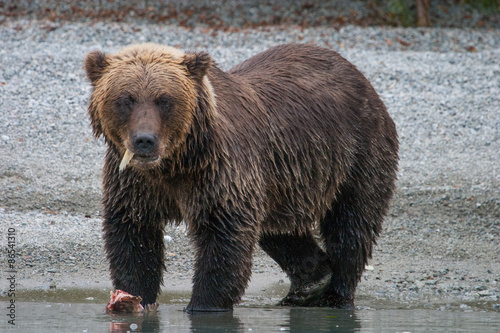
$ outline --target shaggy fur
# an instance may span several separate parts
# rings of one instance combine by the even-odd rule
[[[165,223],[185,220],[196,252],[192,296],[187,311],[218,311],[231,309],[241,298],[251,276],[252,254],[257,243],[276,261],[291,279],[290,291],[281,304],[312,306],[352,307],[356,286],[370,257],[395,187],[398,144],[395,126],[378,95],[360,72],[336,52],[310,45],[291,44],[274,47],[247,60],[226,72],[220,70],[207,53],[184,53],[172,48],[148,44],[129,47],[112,56],[95,50],[85,59],[85,67],[93,88],[88,109],[94,134],[105,138],[108,148],[105,161],[103,187],[104,218],[103,227],[106,251],[115,288],[143,297],[143,304],[154,303],[160,290],[164,261],[163,231]],[[311,227],[318,222],[325,247],[320,248],[311,234]],[[133,158],[123,170],[119,170],[120,162],[127,151]]]

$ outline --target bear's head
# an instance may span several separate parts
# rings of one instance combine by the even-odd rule
[[[116,54],[105,54],[100,51],[92,51],[85,57],[85,70],[93,88],[88,109],[94,134],[97,137],[104,136],[107,143],[115,147],[122,156],[120,171],[128,165],[142,169],[149,169],[158,165],[163,158],[167,158],[183,146],[193,126],[193,122],[199,117],[200,100],[204,100],[205,104],[215,107],[215,98],[209,81],[206,74],[214,63],[207,53],[185,53],[175,48],[150,44],[129,46]]]

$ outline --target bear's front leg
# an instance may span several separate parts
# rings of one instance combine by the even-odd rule
[[[187,312],[194,312],[229,311],[233,309],[233,305],[239,302],[248,284],[251,274],[252,256],[257,237],[255,222],[231,214],[216,212],[205,221],[190,226],[191,237],[195,246],[196,254],[195,273],[194,271],[192,298],[186,309]]]
[[[163,229],[156,225],[152,226],[147,224],[139,226],[131,221],[124,221],[116,216],[112,219],[104,219],[103,226],[105,247],[110,266],[111,278],[115,289],[119,289],[142,298],[141,304],[145,307],[153,305],[156,301],[159,292],[161,287],[163,270],[165,269],[164,260],[164,250]]]

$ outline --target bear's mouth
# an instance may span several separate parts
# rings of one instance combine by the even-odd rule
[[[159,162],[160,158],[160,157],[156,155],[152,156],[148,155],[141,155],[135,154],[132,160],[132,163],[134,167],[136,166],[144,169],[153,167],[155,165]]]
[[[127,149],[123,157],[119,166],[119,172],[123,171],[129,164],[133,165],[134,167],[138,167],[144,169],[153,168],[160,160],[160,155],[146,155],[136,154],[131,151]]]

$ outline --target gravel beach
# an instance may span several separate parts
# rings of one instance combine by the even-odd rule
[[[83,57],[90,51],[96,49],[112,52],[132,43],[152,42],[172,45],[187,51],[207,50],[223,69],[228,69],[239,62],[276,44],[292,42],[312,43],[336,50],[359,68],[372,83],[384,101],[397,126],[401,144],[398,189],[368,271],[364,275],[358,290],[358,306],[377,308],[387,306],[499,310],[500,278],[500,29],[412,28],[362,27],[349,25],[335,29],[324,27],[273,26],[227,32],[206,27],[190,28],[143,22],[56,22],[26,18],[2,18],[0,26],[0,245],[6,249],[8,228],[15,228],[17,281],[17,289],[111,288],[101,237],[101,171],[104,154],[104,142],[92,138],[86,109],[90,88],[83,71]],[[167,227],[167,269],[164,291],[189,292],[193,257],[183,225]],[[248,295],[261,295],[262,304],[272,304],[275,298],[266,298],[266,290],[281,284],[284,293],[289,282],[277,265],[261,251],[257,250]],[[7,262],[6,251],[0,251],[0,262],[3,269]],[[0,286],[3,297],[8,284],[3,277]]]

